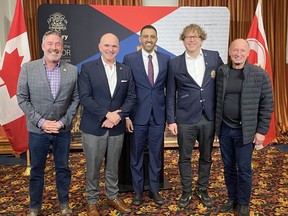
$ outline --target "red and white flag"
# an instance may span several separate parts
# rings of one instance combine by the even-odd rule
[[[267,43],[266,36],[263,25],[262,14],[261,4],[261,0],[259,0],[258,3],[251,27],[248,34],[247,41],[249,42],[250,48],[250,53],[248,59],[248,61],[252,64],[257,63],[261,65],[266,70],[270,77],[272,83],[273,83],[273,79],[270,60]],[[273,111],[270,126],[270,128],[266,136],[264,141],[263,146],[265,146],[272,142],[276,137],[276,133],[275,122],[274,113]]]
[[[0,62],[0,96],[1,100],[0,107],[0,123],[3,127],[5,131],[7,137],[13,149],[16,153],[20,154],[28,150],[28,135],[25,116],[24,114],[18,105],[16,96],[17,90],[17,84],[20,71],[23,63],[30,61],[30,55],[28,39],[27,32],[25,24],[24,15],[21,0],[17,0],[13,19],[12,23],[7,40],[2,58]]]

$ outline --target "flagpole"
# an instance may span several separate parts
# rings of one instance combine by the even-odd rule
[[[30,153],[29,149],[28,151],[27,149],[26,155],[27,161],[26,166],[26,170],[24,172],[24,176],[30,176],[31,168]]]

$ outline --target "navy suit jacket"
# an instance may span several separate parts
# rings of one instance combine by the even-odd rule
[[[156,52],[159,70],[158,75],[153,86],[150,84],[145,68],[142,56],[142,50],[126,55],[123,60],[123,63],[127,65],[131,68],[135,84],[137,98],[137,102],[130,115],[131,120],[135,124],[143,125],[148,123],[152,110],[153,112],[154,118],[157,124],[165,124],[165,102],[166,104],[165,90],[167,78],[169,62],[170,58],[168,55],[162,53]]]
[[[218,51],[211,51],[203,49],[202,50],[204,56],[205,66],[205,72],[202,84],[202,86],[198,85],[188,72],[186,65],[185,52],[182,55],[178,56],[170,61],[167,85],[167,120],[168,124],[174,123],[187,124],[193,124],[199,122],[201,119],[203,110],[210,121],[213,121],[215,117],[215,80],[216,72],[219,66],[223,64],[223,62],[219,55]]]
[[[85,63],[81,66],[81,72],[78,78],[78,87],[80,99],[80,103],[83,107],[83,112],[80,124],[80,128],[83,132],[98,136],[104,135],[109,129],[109,135],[114,136],[119,135],[125,132],[125,119],[135,103],[136,98],[135,91],[135,87],[130,68],[116,61],[117,84],[113,96],[111,97],[107,78],[104,66],[100,57],[99,59]],[[118,125],[114,126],[112,129],[102,128],[101,125],[106,119],[106,115],[108,111],[112,112],[119,109],[123,111],[119,115],[121,116],[121,120]]]

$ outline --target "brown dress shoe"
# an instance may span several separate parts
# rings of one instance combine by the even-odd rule
[[[117,197],[116,199],[112,200],[107,199],[107,205],[113,207],[117,210],[122,213],[130,213],[132,211],[121,199]]]
[[[87,216],[100,216],[99,212],[98,211],[95,204],[87,204]]]

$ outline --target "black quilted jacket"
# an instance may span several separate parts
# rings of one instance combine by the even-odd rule
[[[271,84],[269,76],[267,72],[260,67],[255,65],[250,64],[246,62],[243,70],[244,78],[242,87],[241,100],[241,120],[243,135],[243,143],[246,144],[253,142],[254,136],[256,132],[261,134],[266,135],[269,129],[271,117],[273,110],[273,97]],[[229,70],[231,67],[231,63],[220,66],[217,71],[216,82],[216,112],[215,127],[216,133],[219,137],[222,120],[223,105],[227,84],[229,74]]]

